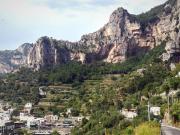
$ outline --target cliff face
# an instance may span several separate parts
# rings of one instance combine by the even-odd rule
[[[125,61],[127,58],[138,54],[139,52],[146,51],[153,48],[158,45],[163,41],[168,42],[166,47],[167,53],[163,54],[163,60],[169,59],[175,53],[179,52],[179,32],[177,32],[179,28],[179,1],[174,0],[173,2],[169,1],[162,5],[153,9],[146,14],[137,16],[129,14],[124,8],[119,8],[112,13],[110,17],[109,22],[103,27],[97,31],[83,36],[79,42],[73,43],[64,41],[57,41],[46,37],[44,40],[50,40],[46,45],[42,44],[35,44],[34,48],[42,48],[40,49],[43,53],[36,51],[31,51],[29,62],[32,67],[36,67],[37,64],[39,64],[38,68],[43,66],[60,64],[71,60],[75,60],[80,61],[83,63],[88,63],[99,60],[107,62],[114,63]],[[150,19],[142,20],[143,16],[147,16],[150,14]],[[51,46],[51,49],[48,49],[49,47],[43,49],[42,45],[45,46]],[[50,52],[50,54],[45,53],[47,48]],[[42,55],[35,57],[34,53]],[[58,49],[54,46],[60,46],[61,50]],[[151,16],[152,11],[154,16]],[[37,62],[38,59],[42,62]],[[39,39],[43,41],[43,38]],[[159,10],[159,12],[156,11]],[[34,49],[32,50],[38,50]]]
[[[114,11],[110,17],[109,22],[102,28],[98,31],[94,33],[87,35],[83,36],[81,40],[80,41],[82,44],[91,45],[95,46],[93,50],[93,51],[97,56],[101,60],[108,62],[115,63],[124,61],[129,57],[133,55],[135,55],[140,51],[149,49],[154,47],[155,43],[154,41],[154,37],[149,33],[150,34],[146,36],[142,35],[144,34],[141,29],[141,25],[135,17],[131,15],[125,10],[122,8],[118,8],[118,9]]]
[[[26,49],[26,53],[23,53],[21,49],[17,49],[16,51],[20,52],[21,58],[17,58],[11,57],[11,63],[17,65],[25,65],[32,68],[37,69],[37,70],[44,67],[49,67],[62,64],[72,60],[79,61],[83,63],[89,63],[95,61],[102,61],[112,63],[123,62],[129,57],[136,55],[143,51],[147,51],[153,48],[158,45],[163,41],[167,42],[166,43],[166,53],[163,54],[163,60],[168,60],[176,55],[176,60],[179,60],[180,46],[180,34],[179,30],[180,26],[180,0],[170,0],[164,4],[154,8],[147,13],[135,16],[128,13],[128,11],[122,8],[119,8],[112,13],[110,17],[109,22],[103,27],[96,32],[85,35],[83,35],[80,41],[76,42],[71,42],[67,41],[57,40],[47,37],[41,37],[37,42]]]
[[[0,51],[0,73],[7,73],[19,68],[19,67],[26,66],[27,66],[27,57],[30,51],[33,46],[32,44],[26,43],[24,44],[17,49],[12,51]]]
[[[134,16],[130,15],[127,11],[122,8],[118,8],[118,9],[114,11],[110,17],[109,21],[106,25],[96,32],[85,35],[83,35],[80,41],[74,43],[66,41],[59,41],[51,38],[45,37],[40,38],[36,43],[33,48],[29,55],[28,60],[28,64],[30,67],[38,69],[45,66],[50,66],[59,64],[67,62],[71,60],[75,60],[84,63],[89,63],[95,61],[102,61],[114,63],[125,61],[129,57],[136,54],[141,51],[145,51],[155,46],[155,40],[151,32],[146,38],[143,34],[140,23]]]
[[[180,60],[179,55],[180,57],[180,31],[179,33],[180,25],[180,0],[173,0],[169,3],[165,4],[164,9],[164,11],[159,18],[159,20],[156,24],[152,26],[153,31],[153,35],[155,38],[156,44],[158,44],[163,41],[166,41],[166,53],[163,54],[163,59],[164,61],[174,57],[176,62]]]

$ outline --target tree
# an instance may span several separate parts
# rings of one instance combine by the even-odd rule
[[[172,77],[169,81],[169,84],[170,88],[175,89],[173,90],[177,90],[177,89],[180,84],[180,79],[176,77],[173,78]]]
[[[171,108],[171,112],[174,122],[180,122],[180,102],[177,102],[173,104]]]
[[[170,94],[169,93],[170,88],[168,84],[166,83],[162,85],[161,90],[166,92],[166,95]]]

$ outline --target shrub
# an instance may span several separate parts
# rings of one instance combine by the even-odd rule
[[[160,125],[158,123],[154,122],[146,122],[139,125],[139,126],[135,128],[135,135],[160,135]]]

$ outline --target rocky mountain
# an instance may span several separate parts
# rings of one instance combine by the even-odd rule
[[[46,67],[57,65],[73,60],[82,62],[83,63],[90,63],[94,61],[102,61],[112,63],[123,62],[129,57],[137,55],[138,53],[145,52],[161,44],[161,42],[166,42],[166,52],[161,56],[164,61],[169,59],[174,58],[174,60],[179,61],[180,47],[180,34],[179,30],[180,26],[180,0],[170,0],[165,3],[152,9],[146,13],[138,15],[133,15],[123,8],[119,8],[112,13],[110,17],[109,22],[103,27],[96,32],[85,35],[77,42],[73,42],[58,40],[51,38],[47,37],[43,37],[39,38],[35,44],[13,51],[5,52],[10,54],[6,60],[1,60],[1,72],[7,71],[11,71],[13,66],[25,66],[33,68],[37,70],[41,68]],[[12,54],[18,52],[20,53],[19,58]]]
[[[8,50],[4,51],[0,51],[0,73],[7,73],[13,71],[18,68],[23,66],[27,66],[27,57],[29,53],[29,52],[33,46],[33,44],[25,43],[15,50],[11,51]]]

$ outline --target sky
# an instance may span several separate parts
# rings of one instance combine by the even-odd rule
[[[83,34],[87,34],[95,31],[102,27],[108,22],[110,14],[119,7],[122,7],[128,10],[129,13],[134,14],[138,14],[147,11],[153,7],[163,3],[167,0],[0,0],[0,50],[11,50],[15,49],[19,46],[24,43],[35,43],[38,38],[44,36],[54,37],[53,38],[66,40],[73,41],[78,41]]]

